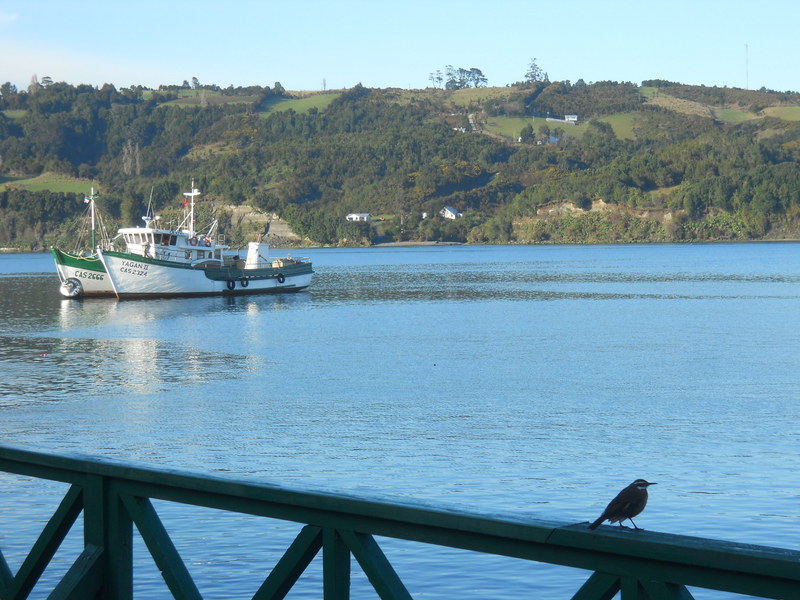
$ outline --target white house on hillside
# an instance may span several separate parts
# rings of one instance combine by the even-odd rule
[[[564,115],[564,119],[560,119],[552,117],[547,117],[546,121],[555,123],[573,125],[577,125],[578,121],[578,115],[574,114],[567,114],[569,115]]]
[[[346,221],[356,222],[360,221],[367,222],[371,221],[371,215],[368,213],[351,213],[346,216]]]
[[[464,215],[453,207],[445,206],[439,213],[439,215],[447,219],[455,219],[460,218]]]

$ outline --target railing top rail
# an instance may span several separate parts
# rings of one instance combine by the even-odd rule
[[[493,515],[468,513],[410,504],[397,504],[320,492],[300,491],[269,484],[139,466],[85,456],[60,456],[0,445],[0,470],[78,484],[85,483],[89,477],[109,478],[130,494],[323,526],[350,527],[355,531],[573,566],[590,569],[599,555],[627,560],[648,560],[662,568],[676,569],[681,572],[704,568],[721,572],[766,576],[800,584],[800,551],[687,536],[605,526],[591,532],[586,525],[536,519],[524,519],[517,515]]]

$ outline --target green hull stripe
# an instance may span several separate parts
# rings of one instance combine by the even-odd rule
[[[313,273],[311,263],[300,263],[302,264],[289,265],[279,268],[239,269],[235,268],[214,268],[205,270],[206,278],[216,281],[236,280],[241,279],[252,280],[265,279],[276,277],[281,274],[288,277],[305,274]]]
[[[277,268],[273,267],[253,269],[240,269],[233,267],[213,267],[209,268],[197,267],[188,264],[166,261],[119,252],[107,251],[103,253],[111,257],[164,267],[192,270],[202,270],[208,279],[216,281],[238,280],[245,279],[250,280],[267,279],[277,277],[282,274],[284,277],[288,277],[313,273],[311,262],[303,262]]]
[[[62,251],[52,247],[51,252],[56,263],[60,265],[102,273],[105,273],[105,269],[100,259],[96,256],[91,256],[87,257]]]

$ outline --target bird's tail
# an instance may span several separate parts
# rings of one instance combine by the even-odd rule
[[[588,529],[593,530],[597,528],[605,519],[606,518],[602,516],[588,526]]]

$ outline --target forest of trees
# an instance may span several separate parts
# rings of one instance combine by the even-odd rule
[[[614,82],[551,82],[533,61],[526,79],[479,105],[455,105],[441,85],[412,94],[357,86],[342,93],[322,110],[269,110],[273,101],[289,96],[282,86],[221,89],[195,81],[156,90],[35,82],[24,92],[7,83],[0,86],[0,179],[54,173],[90,180],[103,190],[104,207],[119,225],[137,223],[149,198],[158,207],[174,206],[192,178],[208,200],[220,206],[245,205],[286,218],[295,232],[315,244],[432,240],[483,243],[510,243],[759,239],[800,236],[800,122],[758,114],[759,118],[735,123],[681,112],[647,101],[639,85]],[[0,192],[0,247],[40,249],[68,236],[82,208],[82,195],[27,191],[7,184]],[[656,81],[644,83],[678,100],[759,112],[770,106],[800,105],[797,94],[688,86]],[[557,125],[525,128],[517,139],[453,128],[453,114],[485,118],[579,114],[586,125],[580,137]],[[451,90],[485,85],[479,70],[447,69]],[[621,136],[603,119],[624,113],[634,123],[633,135]],[[179,103],[182,90],[228,98],[225,102]],[[542,207],[568,201],[578,212],[542,219]],[[346,222],[345,214],[364,211],[383,218],[371,224]],[[451,221],[437,217],[443,205],[456,207],[465,217]],[[597,199],[618,210],[589,211]]]

